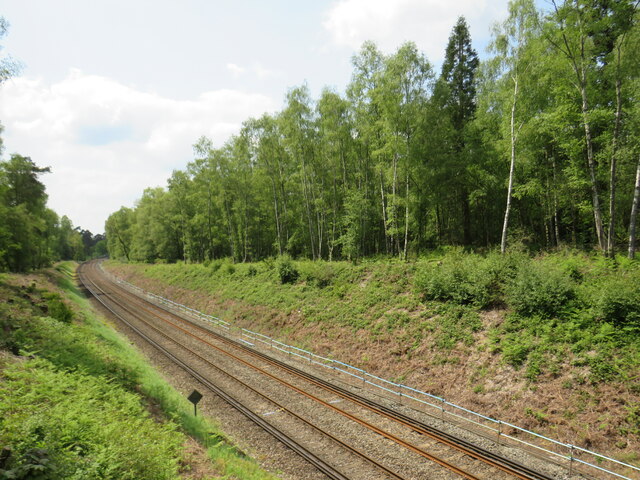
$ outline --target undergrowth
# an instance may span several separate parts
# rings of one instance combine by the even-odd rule
[[[74,264],[66,263],[57,267],[61,274],[55,277],[66,296],[31,285],[27,287],[13,286],[7,276],[0,278],[0,312],[1,348],[34,360],[6,362],[0,382],[0,443],[7,453],[0,462],[0,478],[32,479],[77,478],[114,478],[149,479],[178,478],[181,466],[182,446],[185,440],[181,430],[198,439],[206,448],[220,473],[231,478],[263,479],[272,478],[230,444],[217,426],[191,414],[192,406],[161,377],[119,334],[96,318],[90,305],[72,279]],[[162,424],[148,417],[145,405],[149,402],[159,405],[167,419]]]
[[[462,346],[474,347],[477,332],[485,331],[488,342],[475,348],[488,348],[506,364],[522,371],[522,375],[533,383],[541,375],[557,376],[568,362],[589,368],[588,379],[593,382],[625,380],[640,368],[640,265],[621,257],[614,260],[566,250],[533,258],[528,253],[517,251],[504,255],[494,251],[482,256],[452,249],[410,262],[389,259],[365,260],[359,263],[298,260],[282,257],[251,264],[236,264],[233,271],[219,267],[230,260],[219,260],[206,265],[180,263],[169,265],[134,265],[148,276],[172,285],[209,292],[222,301],[229,299],[251,306],[265,306],[284,313],[298,315],[305,324],[331,323],[359,330],[367,328],[376,339],[386,332],[402,332],[399,338],[410,340],[415,347],[427,341],[434,348],[446,351]],[[502,321],[490,326],[483,323],[481,313],[491,309],[502,311]],[[259,324],[260,319],[246,308],[241,315]]]

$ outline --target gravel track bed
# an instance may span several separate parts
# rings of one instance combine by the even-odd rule
[[[486,432],[471,431],[456,424],[457,420],[446,414],[446,421],[442,421],[438,412],[426,412],[423,407],[413,408],[415,402],[395,396],[389,393],[376,390],[369,386],[363,387],[362,382],[348,375],[339,373],[299,358],[292,357],[276,349],[272,349],[267,346],[255,345],[254,349],[318,377],[411,417],[421,422],[479,446],[484,449],[528,466],[559,480],[577,480],[588,478],[574,473],[570,478],[566,467],[557,465],[545,458],[536,456],[522,449],[511,445],[499,444],[495,435],[491,438]],[[466,469],[469,464],[469,472],[477,472],[481,478],[503,478],[509,476],[465,455],[462,463],[458,463],[453,457],[449,457],[452,463]],[[448,449],[435,441],[436,450],[431,450],[434,443],[422,439],[422,443],[411,442],[447,460],[446,455],[436,448]],[[210,324],[196,317],[180,315],[204,328],[215,331]],[[380,427],[396,434],[391,425],[396,423],[388,420]],[[411,431],[410,437],[421,438],[420,434]],[[296,384],[292,376],[288,373],[292,383]],[[421,461],[427,461],[421,457]],[[377,417],[377,414],[370,414]]]
[[[381,461],[389,468],[408,478],[434,478],[451,479],[459,477],[369,430],[361,425],[351,421],[329,409],[265,376],[227,356],[218,352],[192,337],[183,334],[164,322],[155,321],[150,317],[144,320],[154,321],[154,325],[165,333],[173,336],[186,346],[206,358],[224,371],[232,372],[234,376],[281,404],[286,405],[298,415],[306,419],[323,430],[331,432],[345,442],[372,457]],[[211,367],[194,357],[140,322],[140,327],[153,339],[175,353],[177,357],[192,364],[226,392],[239,399],[255,412],[269,414],[269,422],[292,436],[322,457],[331,458],[331,462],[345,474],[354,479],[389,478],[385,474],[370,464],[359,459],[351,453],[342,453],[342,447],[283,412],[274,411],[274,406],[224,375],[213,373]],[[140,309],[137,314],[150,315]],[[206,339],[212,343],[222,344],[212,339]]]
[[[176,365],[154,347],[144,340],[132,329],[113,314],[87,292],[93,305],[103,316],[111,321],[113,326],[127,337],[170,384],[186,397],[195,389],[205,394],[198,405],[198,414],[213,420],[240,451],[255,459],[264,469],[273,473],[283,480],[327,480],[326,476],[272,436],[216,395],[204,391],[205,387],[184,370]]]
[[[406,478],[460,478],[451,472],[346,418],[217,351],[189,335],[181,334],[180,341],[224,370],[231,372],[244,382],[325,430],[333,432],[343,441],[366,453]],[[320,457],[330,457],[335,466],[354,479],[388,478],[381,471],[351,454],[338,453],[344,449],[311,428],[302,425],[285,412],[275,411],[273,405],[224,375],[213,373],[211,368],[182,351],[154,332],[154,337],[181,358],[200,363],[199,369],[217,385],[255,411],[269,417],[269,421],[286,432],[295,432],[305,445],[312,445]],[[207,415],[218,419],[223,429],[245,450],[255,457],[267,469],[278,472],[282,478],[302,478],[307,479],[326,478],[319,472],[216,396],[208,394],[201,403],[198,409]],[[263,346],[256,349],[347,389],[409,415],[426,424],[431,425],[549,474],[558,479],[568,479],[567,471],[528,455],[520,449],[499,445],[494,441],[441,420],[425,412],[417,410],[386,395],[378,395],[347,375],[333,374],[330,370],[302,361],[291,361],[290,356]],[[233,349],[235,355],[257,364],[263,369],[325,400],[330,401],[359,417],[482,478],[492,479],[507,478],[504,474],[469,456],[456,452],[452,454],[450,448],[355,405],[276,367],[250,357]],[[203,388],[200,384],[118,320],[119,329],[131,338],[180,391],[186,395],[194,388]],[[157,320],[154,324],[170,335],[177,337],[175,329]],[[207,336],[206,340],[226,350],[231,348]],[[211,325],[198,319],[188,319],[211,330]],[[179,325],[195,333],[195,328]]]
[[[408,478],[423,478],[423,475],[435,475],[434,468],[444,476],[451,475],[453,479],[458,477],[419,455],[408,450],[394,442],[375,434],[365,427],[290,389],[284,388],[278,383],[222,354],[218,354],[205,344],[187,336],[188,346],[204,356],[211,355],[212,360],[224,370],[233,371],[234,375],[246,383],[257,386],[262,393],[284,405],[293,405],[296,413],[312,422],[324,430],[339,434],[340,439],[362,451],[368,452],[391,469]],[[352,403],[279,368],[254,358],[244,352],[235,350],[233,354],[253,363],[258,363],[262,369],[326,401],[340,405],[340,408],[408,442],[468,471],[473,472],[484,478],[510,478],[506,474],[460,452],[454,450],[434,440],[413,431],[402,425]],[[231,350],[229,346],[209,337],[206,340],[226,350]],[[158,322],[167,333],[172,332],[171,327]],[[195,333],[204,335],[193,328],[185,327]],[[233,389],[235,385],[224,382],[230,387],[222,387]],[[372,478],[369,474],[363,478]]]

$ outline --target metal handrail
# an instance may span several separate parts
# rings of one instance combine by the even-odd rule
[[[489,430],[498,435],[500,440],[508,439],[541,451],[569,462],[569,470],[574,462],[581,464],[624,480],[635,480],[631,478],[607,469],[601,466],[575,457],[574,452],[578,451],[597,458],[599,463],[607,461],[640,474],[640,468],[598,453],[553,439],[510,423],[489,417],[457,405],[438,396],[376,376],[362,369],[337,360],[321,356],[304,349],[286,344],[266,335],[243,328],[237,328],[240,334],[287,354],[326,368],[341,372],[379,389],[414,401],[465,421]],[[104,270],[100,262],[99,268],[112,280],[130,289],[167,305],[211,323],[215,327],[221,327],[231,332],[232,324],[215,316],[209,315],[166,298],[144,290]],[[568,454],[559,453],[508,434],[502,431],[503,426],[514,430],[567,450]],[[460,411],[486,421],[493,423],[495,428],[453,412],[456,410]],[[439,403],[435,404],[418,397],[418,395]]]

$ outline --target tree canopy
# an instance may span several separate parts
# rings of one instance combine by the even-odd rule
[[[640,87],[638,10],[636,1],[607,2],[596,0],[555,2],[549,12],[538,11],[531,0],[512,0],[508,19],[494,30],[492,56],[481,62],[473,46],[467,23],[461,16],[452,28],[439,77],[428,60],[410,41],[387,55],[368,41],[353,58],[353,74],[344,94],[326,88],[315,100],[305,84],[288,90],[282,111],[245,121],[239,133],[217,149],[204,137],[195,146],[196,158],[184,169],[173,172],[166,188],[147,190],[134,208],[123,208],[110,217],[105,228],[112,256],[147,261],[202,261],[225,256],[244,262],[281,254],[319,259],[352,259],[381,254],[406,258],[439,246],[460,245],[469,248],[489,248],[523,243],[533,248],[552,248],[562,244],[598,249],[606,255],[635,244],[636,173],[640,156],[637,100]]]
[[[0,160],[0,271],[26,271],[47,266],[53,261],[63,259],[83,260],[94,255],[106,255],[106,243],[103,235],[94,235],[90,232],[73,226],[71,220],[64,216],[60,219],[54,211],[47,207],[47,197],[45,185],[40,181],[41,175],[51,172],[50,167],[39,167],[31,158],[13,153],[7,161]],[[19,71],[19,64],[9,57],[2,57],[0,61],[0,84]],[[0,16],[0,40],[7,34],[8,22]],[[0,156],[3,152],[3,144],[0,136]],[[0,134],[4,130],[0,124]]]

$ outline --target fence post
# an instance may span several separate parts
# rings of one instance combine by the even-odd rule
[[[569,473],[569,479],[572,475],[573,464],[574,456],[574,447],[573,445],[569,445],[570,449],[570,454]]]
[[[500,419],[498,422],[498,445],[502,444],[501,443],[502,426],[502,422]]]

